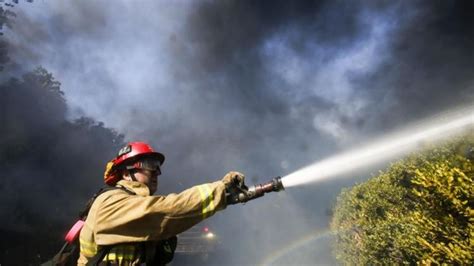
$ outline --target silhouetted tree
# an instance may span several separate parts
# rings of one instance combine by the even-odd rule
[[[9,10],[2,7],[0,7],[0,71],[2,71],[4,67],[4,65],[10,61],[10,57],[8,55],[8,43],[3,38],[3,30],[5,26],[11,28],[12,26],[12,18],[16,16],[15,13]]]
[[[102,177],[105,164],[123,144],[123,137],[103,124],[85,116],[72,122],[67,119],[67,105],[59,82],[43,68],[38,68],[34,71],[23,75],[21,79],[11,78],[0,85],[0,164],[2,180],[0,187],[0,194],[2,225],[1,231],[3,235],[11,235],[10,241],[0,241],[0,264],[4,265],[36,265],[58,249],[63,235],[83,206],[84,202],[102,185]]]

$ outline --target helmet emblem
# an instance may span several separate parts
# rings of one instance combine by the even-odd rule
[[[119,157],[127,153],[131,152],[132,148],[131,145],[128,145],[119,150],[117,157]]]

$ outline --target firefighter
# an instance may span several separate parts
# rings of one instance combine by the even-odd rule
[[[79,237],[80,247],[79,265],[93,264],[116,265],[138,265],[142,263],[149,265],[163,265],[171,261],[177,244],[176,235],[188,229],[217,212],[226,208],[226,190],[238,183],[244,184],[244,176],[237,172],[229,172],[220,181],[199,185],[188,189],[178,194],[170,194],[166,196],[154,196],[157,187],[161,166],[165,159],[164,155],[153,150],[148,144],[141,142],[132,142],[120,150],[116,158],[107,164],[104,175],[105,183],[110,186],[114,186],[121,189],[113,189],[99,195],[92,205]]]

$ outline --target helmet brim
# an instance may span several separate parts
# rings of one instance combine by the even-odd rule
[[[128,159],[123,162],[123,164],[125,164],[142,159],[143,158],[152,158],[157,160],[160,162],[160,166],[163,165],[163,164],[165,160],[165,156],[162,154],[158,152],[152,152],[148,153],[144,153]]]
[[[165,156],[162,154],[158,152],[152,152],[154,153],[144,154],[143,153],[143,157],[147,157],[149,156],[157,159],[158,161],[159,159],[160,165],[164,165],[163,164],[165,160]]]

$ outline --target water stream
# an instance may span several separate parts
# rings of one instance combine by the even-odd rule
[[[394,134],[390,134],[388,137],[374,141],[370,144],[341,153],[320,161],[289,174],[281,179],[285,188],[336,177],[346,173],[396,157],[413,151],[419,148],[421,143],[440,141],[467,130],[472,130],[472,125],[474,125],[474,108],[460,110],[447,114],[439,115],[433,119],[419,123],[416,125]]]

